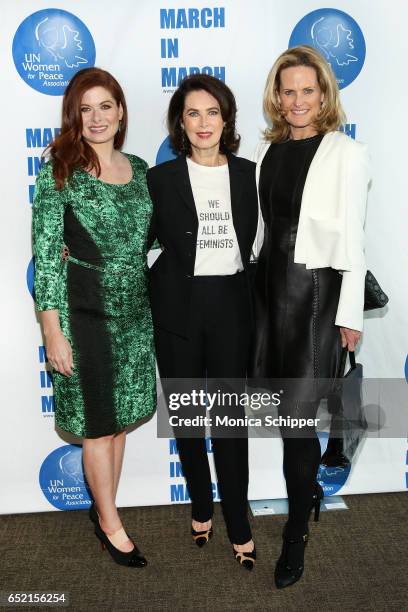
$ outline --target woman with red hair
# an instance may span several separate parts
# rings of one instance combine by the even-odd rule
[[[126,428],[152,413],[156,402],[156,385],[152,327],[146,280],[147,265],[146,238],[151,215],[151,204],[145,179],[147,164],[137,156],[121,153],[127,129],[127,110],[123,92],[118,82],[107,72],[96,67],[78,71],[67,87],[63,100],[61,133],[49,146],[50,160],[44,164],[37,179],[33,211],[33,240],[36,265],[35,284],[36,305],[43,329],[48,360],[53,369],[56,424],[63,430],[83,438],[83,460],[86,477],[94,499],[90,512],[96,535],[117,563],[132,567],[144,567],[147,561],[123,528],[115,503],[125,446]],[[62,262],[61,253],[64,243],[70,255]]]

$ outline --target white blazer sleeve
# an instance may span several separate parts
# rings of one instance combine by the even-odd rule
[[[366,209],[368,186],[370,178],[370,167],[367,146],[360,143],[352,143],[358,146],[350,147],[347,166],[346,213],[345,225],[346,237],[347,255],[350,262],[350,271],[343,271],[340,295],[335,323],[339,326],[361,331],[363,328],[364,291],[365,284],[366,266],[364,250],[364,228]]]
[[[253,159],[256,164],[256,183],[258,198],[258,222],[256,236],[252,248],[251,259],[257,259],[261,250],[263,244],[264,236],[264,222],[261,210],[260,202],[259,189],[259,183],[261,164],[264,156],[269,147],[269,143],[265,143],[263,140],[257,147],[254,154]]]

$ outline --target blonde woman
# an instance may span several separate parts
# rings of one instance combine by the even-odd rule
[[[259,256],[256,278],[256,333],[251,374],[258,378],[297,378],[299,390],[306,379],[330,379],[334,377],[343,345],[353,351],[361,336],[363,320],[364,284],[366,269],[364,253],[364,220],[369,177],[367,148],[337,131],[344,120],[336,80],[329,64],[312,47],[300,46],[286,51],[275,61],[267,80],[264,97],[264,111],[270,122],[257,155],[257,185],[263,220],[258,227],[256,246]],[[308,537],[308,520],[312,507],[317,521],[323,491],[316,479],[321,456],[319,443],[314,427],[300,433],[282,430],[284,454],[283,465],[288,494],[289,514],[283,535],[283,549],[275,569],[275,581],[278,588],[286,587],[299,580],[303,572],[304,550]],[[288,413],[315,418],[320,397],[310,398],[299,392],[297,401],[282,407]]]

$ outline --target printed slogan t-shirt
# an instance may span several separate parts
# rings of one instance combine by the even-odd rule
[[[220,166],[211,167],[198,164],[187,158],[188,170],[199,223],[198,228],[194,276],[211,275],[231,275],[243,269],[241,257],[232,218],[229,175],[228,164]]]

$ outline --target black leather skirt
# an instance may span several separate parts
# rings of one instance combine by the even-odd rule
[[[254,281],[255,331],[249,377],[256,379],[284,378],[299,379],[331,379],[335,376],[341,352],[341,345],[339,329],[335,324],[342,278],[338,271],[328,268],[307,270],[304,264],[294,264],[294,252],[297,230],[297,218],[290,223],[288,218],[274,218],[272,231],[266,227],[264,243],[260,255]]]

